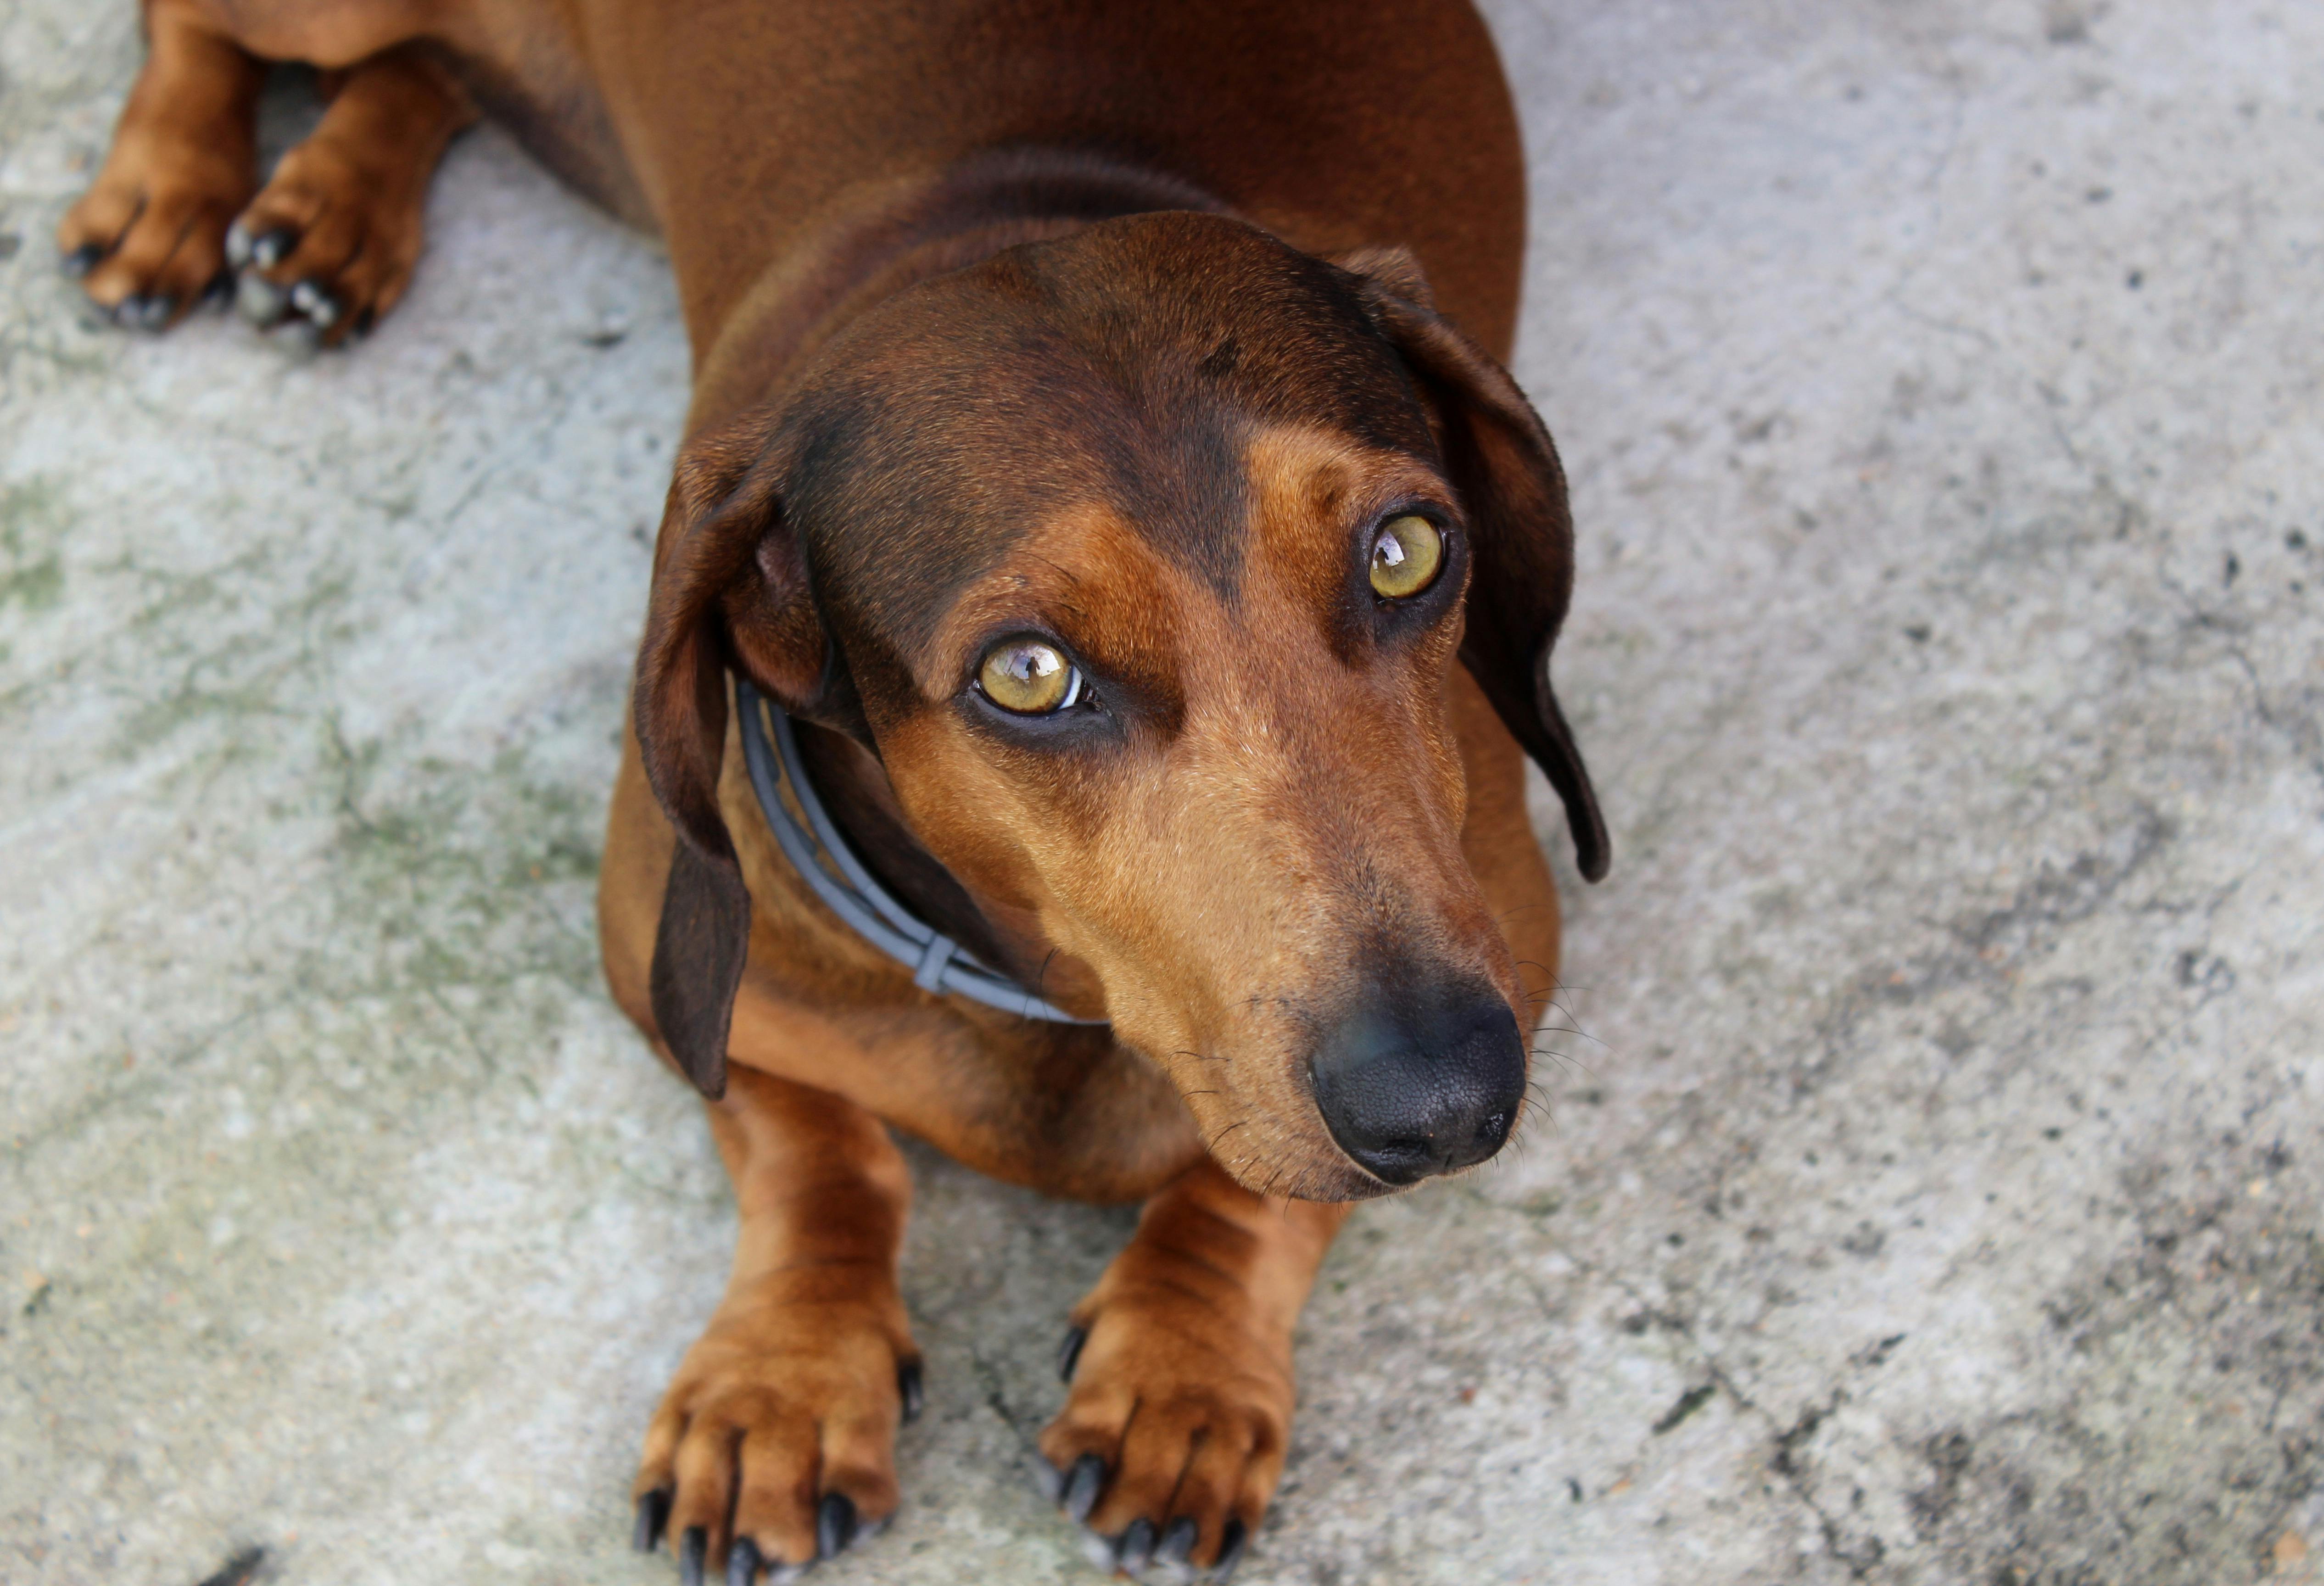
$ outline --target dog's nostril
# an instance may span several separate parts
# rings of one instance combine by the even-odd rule
[[[1462,987],[1393,999],[1377,991],[1320,1044],[1310,1062],[1311,1084],[1319,1111],[1339,1146],[1368,1173],[1395,1185],[1466,1166],[1491,1157],[1507,1140],[1526,1078],[1525,1053],[1514,1017],[1498,995],[1484,988]]]

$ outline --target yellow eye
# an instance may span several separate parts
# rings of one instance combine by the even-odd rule
[[[1383,526],[1373,544],[1369,572],[1370,584],[1383,597],[1400,599],[1415,595],[1431,586],[1440,570],[1443,560],[1443,542],[1440,531],[1424,517],[1409,514],[1395,518]]]
[[[1081,691],[1079,671],[1054,647],[1037,639],[1019,638],[1001,641],[985,655],[977,681],[986,696],[1005,709],[1022,714],[1048,714],[1073,703]]]

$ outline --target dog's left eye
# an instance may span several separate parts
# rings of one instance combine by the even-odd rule
[[[1048,715],[1074,705],[1082,691],[1080,672],[1057,649],[1039,640],[1028,637],[1003,641],[987,652],[978,672],[977,686],[990,700],[1005,709],[1023,715]]]
[[[1443,540],[1441,532],[1426,519],[1416,514],[1404,514],[1391,520],[1380,528],[1374,540],[1370,561],[1369,580],[1376,594],[1390,599],[1405,599],[1423,592],[1434,582],[1443,562]]]

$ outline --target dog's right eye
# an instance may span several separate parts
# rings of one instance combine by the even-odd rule
[[[1005,640],[987,652],[980,668],[976,684],[988,699],[1005,709],[1023,715],[1047,715],[1073,705],[1081,693],[1080,671],[1055,647],[1033,637]]]

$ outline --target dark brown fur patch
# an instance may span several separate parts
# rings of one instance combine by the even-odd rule
[[[835,342],[795,405],[797,484],[786,503],[807,545],[820,598],[876,720],[891,720],[913,706],[908,676],[923,666],[922,641],[966,589],[990,576],[1029,527],[1090,503],[1101,505],[1225,598],[1233,598],[1250,547],[1242,449],[1254,427],[1289,422],[1328,424],[1359,443],[1426,456],[1434,449],[1412,389],[1342,274],[1236,221],[1167,214],[1105,223],[1065,242],[1016,249],[905,293]]]

